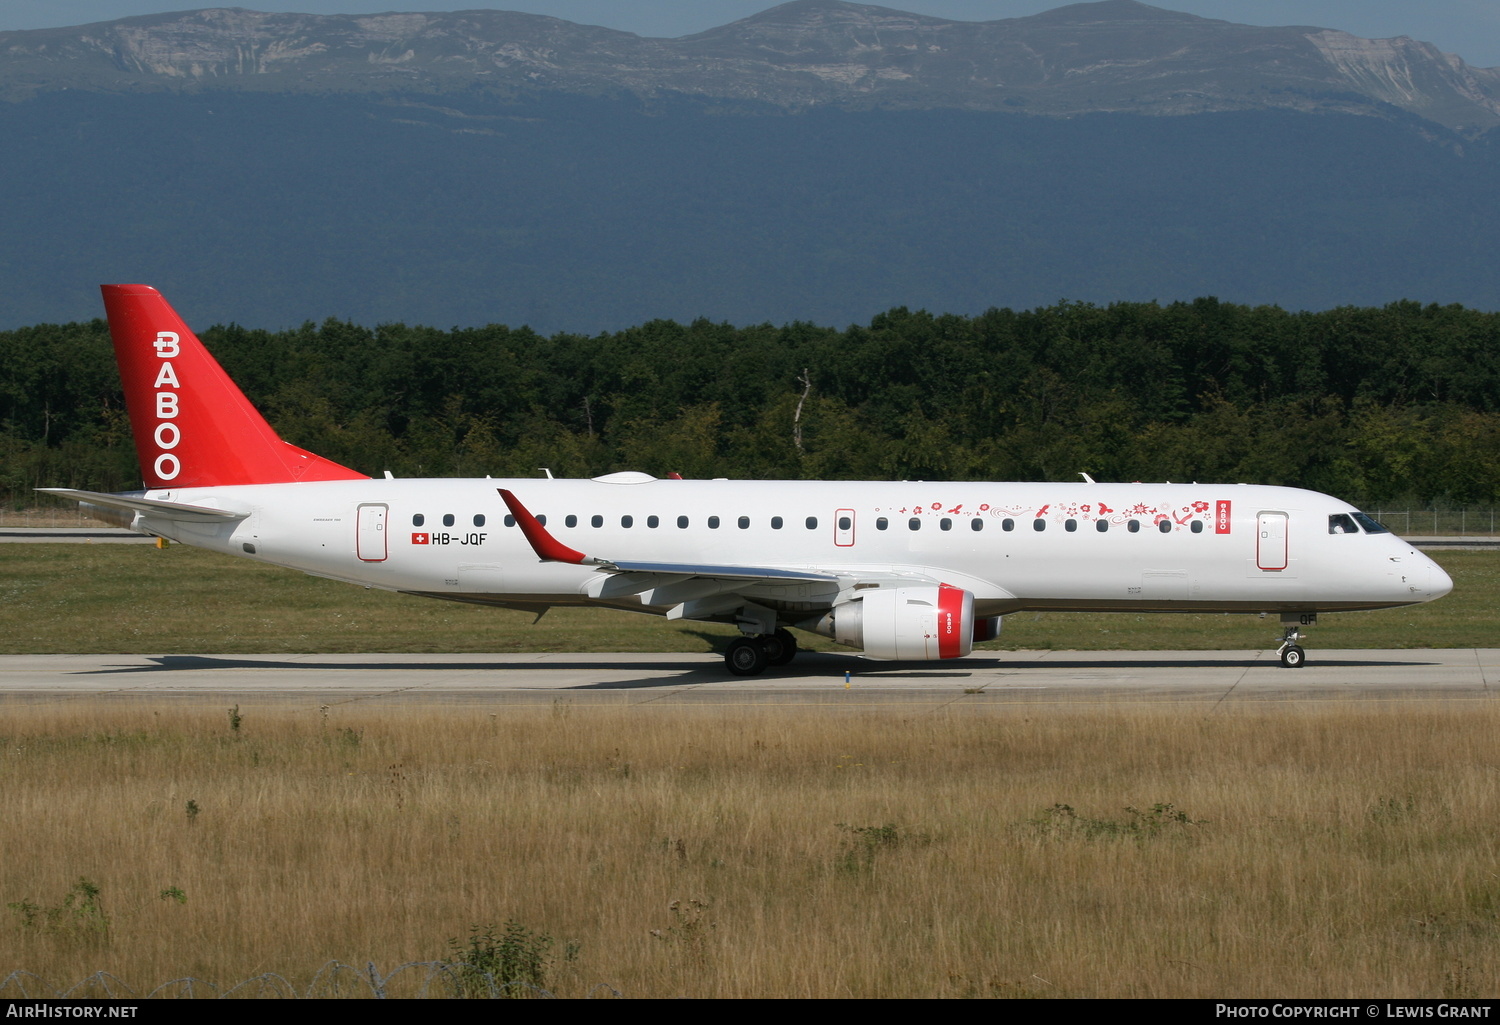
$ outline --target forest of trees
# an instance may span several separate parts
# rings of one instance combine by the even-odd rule
[[[896,309],[843,331],[799,322],[779,327],[661,321],[590,337],[493,326],[449,331],[392,324],[371,329],[333,320],[278,333],[219,325],[200,337],[286,440],[374,476],[534,476],[543,465],[559,476],[590,476],[625,468],[695,477],[891,479],[1076,480],[1080,471],[1104,480],[1248,482],[1302,486],[1368,505],[1398,501],[1481,504],[1500,498],[1500,314],[1412,303],[1299,313],[1201,299],[1186,303],[1059,304],[1024,312],[996,308],[973,318]],[[124,491],[140,484],[106,326],[95,321],[0,332],[0,498],[13,506],[38,504],[30,490],[41,485]]]

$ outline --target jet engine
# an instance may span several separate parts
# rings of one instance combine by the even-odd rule
[[[975,623],[973,593],[949,584],[932,586],[867,589],[859,599],[837,605],[818,621],[802,625],[842,644],[862,649],[871,658],[900,661],[959,658],[971,652],[977,627],[992,627],[998,634],[998,623],[987,618]]]

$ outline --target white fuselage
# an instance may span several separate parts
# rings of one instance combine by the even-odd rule
[[[237,522],[184,523],[137,514],[134,529],[335,579],[427,596],[529,608],[561,604],[596,604],[657,614],[668,610],[635,593],[612,598],[595,566],[541,561],[508,515],[498,489],[509,488],[561,544],[605,560],[809,570],[839,576],[844,584],[762,583],[751,596],[790,623],[828,608],[861,579],[904,578],[944,582],[973,592],[976,616],[992,616],[1020,610],[1313,612],[1388,607],[1432,600],[1452,588],[1446,572],[1391,533],[1331,533],[1330,516],[1355,510],[1336,498],[1300,489],[1246,485],[656,480],[640,474],[616,474],[593,480],[511,479],[373,479],[149,491],[147,498],[249,513]]]

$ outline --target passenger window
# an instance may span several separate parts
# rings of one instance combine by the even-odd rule
[[[879,517],[876,521],[876,529],[880,531],[884,531],[888,529],[889,523],[888,519],[884,517]]]
[[[1191,532],[1195,533],[1200,533],[1204,530],[1202,520],[1194,520],[1191,524]]]
[[[740,516],[737,521],[737,525],[739,529],[748,529],[750,525],[750,519],[746,516]]]
[[[849,517],[840,517],[838,520],[838,530],[845,531],[851,529],[852,521]]]
[[[1068,532],[1076,532],[1078,524],[1077,519],[1070,518],[1065,521],[1065,530]]]
[[[452,514],[445,514],[443,517],[443,525],[451,527],[455,524],[455,516]]]
[[[1033,519],[1033,530],[1039,532],[1045,531],[1046,527],[1046,522],[1041,516]]]
[[[412,516],[412,524],[415,526],[422,526],[425,522],[425,518],[424,514],[419,513]]]
[[[1140,520],[1132,519],[1127,522],[1127,528],[1130,533],[1135,533],[1140,531]]]
[[[504,525],[509,528],[514,527],[516,522],[513,515],[507,514],[504,518]]]
[[[565,526],[569,528],[573,528],[577,526],[578,519],[576,515],[570,514],[565,517]]]
[[[1108,521],[1103,519],[1096,520],[1096,530],[1102,533],[1108,531],[1109,527]]]
[[[912,531],[918,531],[921,527],[921,522],[919,518],[913,517],[909,519],[908,527]]]
[[[627,529],[633,527],[633,516],[629,515],[623,515],[621,518],[621,526]]]
[[[689,519],[686,515],[677,517],[677,526],[682,529],[689,527]]]
[[[1008,532],[1015,530],[1015,523],[1014,519],[1008,518],[1002,519],[1002,530]]]
[[[652,515],[647,517],[647,527],[650,529],[656,529],[659,525],[660,521],[658,516]]]
[[[950,531],[952,527],[952,519],[945,517],[940,520],[940,529],[944,531]]]
[[[1173,523],[1170,519],[1164,518],[1158,522],[1158,531],[1164,534],[1169,533],[1173,530]]]
[[[770,524],[772,529],[779,530],[783,528],[783,519],[779,515],[771,518]]]
[[[595,528],[600,528],[603,524],[603,519],[602,515],[596,514],[591,517],[591,526]]]
[[[808,517],[805,522],[807,530],[816,530],[818,523],[817,517]]]
[[[970,520],[972,530],[976,532],[983,530],[984,522],[980,517],[975,517]]]
[[[546,514],[539,514],[535,517],[539,525],[545,526],[547,522],[547,518]]]
[[[473,518],[473,525],[477,527],[483,527],[486,522],[486,516],[483,514],[476,514]]]
[[[707,525],[709,529],[718,529],[720,525],[720,518],[717,516],[710,516],[707,521]]]
[[[1328,530],[1329,534],[1347,534],[1358,533],[1358,529],[1351,517],[1346,514],[1330,514]]]

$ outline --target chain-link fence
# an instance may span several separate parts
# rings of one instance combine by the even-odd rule
[[[59,502],[55,507],[50,506],[24,509],[12,509],[0,508],[0,527],[68,528],[73,527],[101,527],[101,522],[87,515],[81,507],[73,503],[66,506]]]
[[[1386,509],[1378,508],[1365,510],[1397,534],[1405,536],[1496,536],[1497,511],[1495,506],[1483,507],[1451,507],[1420,509]]]

